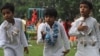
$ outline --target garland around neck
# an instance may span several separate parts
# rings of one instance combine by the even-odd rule
[[[51,46],[54,46],[56,44],[58,36],[59,30],[58,31],[58,26],[57,22],[55,22],[52,27],[53,33],[50,33],[50,28],[46,26],[46,33],[47,31],[45,38],[46,43]]]

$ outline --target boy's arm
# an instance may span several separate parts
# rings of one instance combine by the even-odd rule
[[[20,35],[20,40],[24,48],[24,53],[25,51],[28,55],[29,51],[28,50],[28,42],[25,35],[24,31],[22,27],[22,20],[20,26],[21,24],[20,28],[21,26],[20,32],[21,30]]]
[[[6,27],[7,23],[8,22],[4,21],[3,22],[0,26],[0,48],[5,48],[6,46],[6,36],[7,38],[6,34],[5,25]]]
[[[28,42],[25,35],[24,31],[22,27],[22,20],[20,26],[21,24],[20,28],[21,26],[20,33],[20,38],[23,46],[26,47],[28,46]]]
[[[65,49],[64,53],[68,53],[70,49],[70,44],[68,38],[68,37],[63,26],[63,25],[60,24],[60,31],[63,42],[64,40],[64,45]]]
[[[5,31],[3,28],[2,30],[0,25],[0,48],[3,48],[5,45],[6,40],[4,39],[6,38]]]
[[[37,36],[37,44],[42,43],[43,43],[44,39],[43,37],[44,37],[43,33],[44,34],[45,25],[41,23],[38,27]]]
[[[69,30],[69,35],[72,36],[79,36],[80,35],[80,31],[78,31],[78,28],[79,22],[77,22],[75,21]]]
[[[99,26],[96,20],[95,22],[95,26],[94,24],[95,29],[95,33],[97,36],[98,44],[99,46],[98,47],[100,52],[100,33]]]

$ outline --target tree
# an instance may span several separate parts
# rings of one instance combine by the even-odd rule
[[[66,19],[67,18],[72,20],[78,13],[79,15],[79,4],[81,0],[0,0],[0,8],[4,3],[9,2],[14,3],[14,4],[16,8],[15,12],[15,14],[16,12],[15,17],[19,17],[23,15],[28,14],[28,8],[40,8],[51,7],[55,7],[57,9],[59,17],[63,19]],[[100,19],[100,11],[99,13],[100,9],[100,0],[88,0],[91,1],[93,3],[95,10],[93,10],[93,14],[95,18],[96,17],[98,21],[100,21],[99,17]]]

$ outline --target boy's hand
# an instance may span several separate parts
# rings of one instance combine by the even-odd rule
[[[88,26],[83,25],[85,26],[81,25],[84,23],[81,23],[78,27],[78,31],[84,31],[88,29]]]
[[[99,49],[99,54],[100,52],[100,47]]]
[[[68,53],[69,53],[70,50],[66,50],[66,51],[61,52],[65,54],[62,56],[64,56]]]
[[[24,51],[26,54],[30,54],[29,53],[28,47],[24,47]]]
[[[45,38],[46,33],[43,31],[41,31],[43,41]]]

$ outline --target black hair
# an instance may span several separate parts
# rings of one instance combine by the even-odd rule
[[[15,9],[15,8],[13,4],[11,3],[6,3],[6,4],[2,6],[1,11],[1,13],[3,9],[9,9],[13,14]]]
[[[56,19],[57,15],[57,10],[54,8],[46,8],[44,11],[44,16],[54,16]]]
[[[70,21],[70,19],[65,19],[66,21]]]
[[[21,19],[24,19],[25,17],[25,15],[23,15],[22,14]]]
[[[93,7],[92,3],[86,0],[84,0],[80,2],[80,4],[84,4],[88,5],[89,9],[93,9]]]

